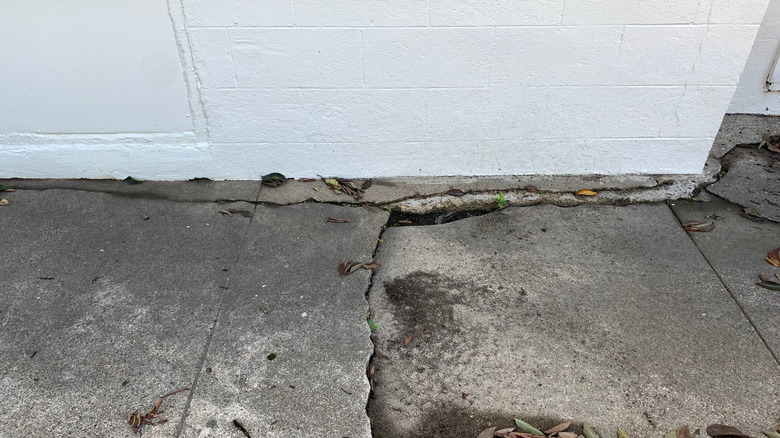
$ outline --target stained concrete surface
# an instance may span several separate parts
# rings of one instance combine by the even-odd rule
[[[715,183],[707,187],[707,191],[727,199],[744,207],[752,208],[773,221],[780,222],[780,154],[773,153],[765,149],[759,150],[747,148],[735,148],[724,157],[723,162],[727,170],[726,174]]]
[[[754,434],[778,420],[779,368],[747,317],[774,346],[776,295],[735,294],[748,277],[738,277],[708,256],[704,244],[694,245],[666,204],[647,205],[513,208],[440,226],[391,228],[381,234],[388,214],[350,206],[309,203],[280,206],[224,201],[232,199],[262,200],[266,187],[202,182],[164,183],[71,182],[14,180],[1,182],[19,190],[0,194],[11,203],[0,207],[3,251],[0,260],[0,436],[134,436],[125,416],[132,410],[149,410],[158,396],[180,388],[193,388],[164,400],[165,424],[144,427],[142,437],[243,437],[231,421],[238,419],[256,436],[370,437],[368,416],[382,437],[470,436],[490,425],[509,426],[514,415],[543,427],[564,419],[593,422],[608,437],[619,425],[635,436],[658,436],[685,423],[697,428],[713,422],[730,423]],[[381,328],[372,335],[380,349],[372,362],[374,393],[367,409],[370,333],[365,318],[369,285],[373,316]],[[380,236],[377,270],[338,277],[335,266],[347,259],[369,261]],[[729,246],[752,245],[773,231],[769,227],[752,237],[729,240]],[[253,211],[253,218],[216,212],[226,208]],[[422,331],[405,349],[400,343],[417,328]],[[346,223],[325,223],[328,216],[351,220]],[[741,311],[728,290],[744,305]]]
[[[368,407],[375,437],[472,437],[488,426],[509,427],[516,416],[544,429],[564,420],[588,421],[606,437],[621,427],[632,436],[655,437],[686,424],[696,428],[717,422],[733,425],[752,434],[777,422],[780,379],[778,364],[665,204],[633,206],[511,207],[492,214],[438,226],[388,228],[376,258],[384,267],[375,274],[369,296],[371,309],[381,327],[372,337],[382,353],[374,358],[374,391]],[[418,331],[405,348],[403,342]]]

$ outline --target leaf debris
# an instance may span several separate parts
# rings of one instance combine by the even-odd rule
[[[681,224],[686,231],[693,232],[708,232],[714,230],[714,222],[703,222],[692,221]]]
[[[159,409],[164,399],[171,396],[190,389],[188,388],[182,388],[159,397],[152,408],[147,413],[142,415],[140,409],[136,410],[136,413],[127,413],[127,421],[133,429],[134,433],[138,433],[141,428],[146,425],[155,425],[167,423],[168,419],[158,419],[158,417],[166,411]]]
[[[776,267],[780,267],[780,247],[778,247],[768,252],[765,260],[769,263]]]
[[[412,340],[418,336],[421,332],[420,330],[416,330],[413,332],[403,340],[403,347],[407,347],[412,341]]]
[[[327,223],[346,223],[350,222],[349,220],[345,219],[329,217],[324,221]]]

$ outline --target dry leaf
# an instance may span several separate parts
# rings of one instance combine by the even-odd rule
[[[408,336],[403,340],[403,347],[407,347],[414,338],[418,336],[421,332],[420,330],[416,330]]]
[[[555,426],[543,432],[547,435],[552,435],[559,432],[566,431],[572,423],[569,421],[562,423]]]
[[[585,189],[584,189],[576,192],[576,195],[581,196],[596,196],[599,194],[596,192],[591,190]]]
[[[382,211],[381,209],[375,206],[370,205],[366,204],[364,204],[363,203],[362,208],[372,213],[378,213]]]
[[[299,181],[304,182],[313,182],[317,181],[317,179],[311,178],[300,178]]]
[[[7,188],[9,189],[0,190],[0,191],[7,192],[14,192],[17,190],[13,189]]]
[[[346,274],[350,274],[354,272],[363,267],[363,264],[359,262],[358,262],[351,264]]]
[[[463,191],[459,189],[452,189],[448,191],[447,194],[451,196],[460,197],[466,195],[466,192]]]
[[[577,438],[577,434],[572,432],[559,432],[558,434],[558,438]]]
[[[338,272],[339,276],[342,276],[346,274],[348,269],[349,269],[350,265],[348,260],[347,260],[338,266]]]
[[[143,214],[141,216],[142,220],[147,220],[151,217],[150,216]]]
[[[229,216],[232,216],[232,213],[230,211],[226,210],[218,210],[218,212]]]
[[[381,265],[373,261],[367,264],[363,264],[362,267],[365,269],[375,269],[381,267]]]
[[[739,437],[750,438],[750,436],[745,434],[738,429],[725,425],[718,424],[714,424],[707,427],[706,430],[707,434],[713,437]]]
[[[486,429],[480,433],[477,437],[478,438],[493,438],[496,429],[495,427],[491,427],[491,428]]]
[[[760,280],[764,282],[773,282],[772,280],[763,273],[760,273],[759,276]]]
[[[689,429],[688,426],[683,426],[676,431],[676,437],[679,438],[694,438]]]
[[[686,231],[693,232],[708,232],[714,230],[714,222],[701,222],[692,221],[681,224]]]
[[[89,285],[91,285],[100,278],[98,277],[93,277],[91,280],[90,278]]]
[[[317,187],[313,187],[312,189],[318,192],[319,192],[319,188]]]
[[[766,261],[776,267],[780,267],[780,247],[778,247],[768,252],[766,259]]]
[[[346,219],[342,219],[338,218],[328,217],[325,222],[328,223],[330,222],[335,223],[346,223],[350,222],[350,221]]]
[[[9,201],[8,200],[3,198],[4,199],[0,199],[0,206],[2,206],[9,205]]]

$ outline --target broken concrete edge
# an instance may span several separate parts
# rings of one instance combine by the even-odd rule
[[[780,133],[780,116],[775,115],[757,114],[744,114],[737,113],[733,114],[726,114],[723,119],[718,133],[714,141],[710,156],[717,159],[724,156],[738,144],[744,144],[759,143],[762,139],[763,134],[768,133]]]
[[[41,190],[58,189],[103,192],[122,197],[172,200],[182,202],[244,202],[277,205],[291,205],[306,202],[315,202],[348,205],[368,204],[386,207],[406,213],[419,214],[451,210],[496,209],[500,193],[509,205],[522,206],[540,204],[571,206],[583,204],[612,204],[621,199],[632,203],[655,202],[691,196],[696,190],[715,181],[721,170],[719,159],[709,158],[701,174],[629,175],[554,175],[447,177],[404,177],[373,180],[370,187],[359,200],[330,190],[323,180],[306,181],[292,180],[278,187],[262,187],[259,181],[147,181],[142,184],[128,184],[121,180],[0,179],[0,184],[19,190]],[[594,196],[581,196],[575,194],[584,188],[598,193]],[[455,188],[466,194],[451,195],[447,192]]]

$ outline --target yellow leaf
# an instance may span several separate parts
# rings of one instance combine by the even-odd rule
[[[581,196],[596,196],[599,194],[596,192],[591,190],[585,189],[584,189],[576,192],[576,195]]]
[[[0,206],[9,205],[9,201],[8,200],[3,198],[4,199],[0,199]]]

